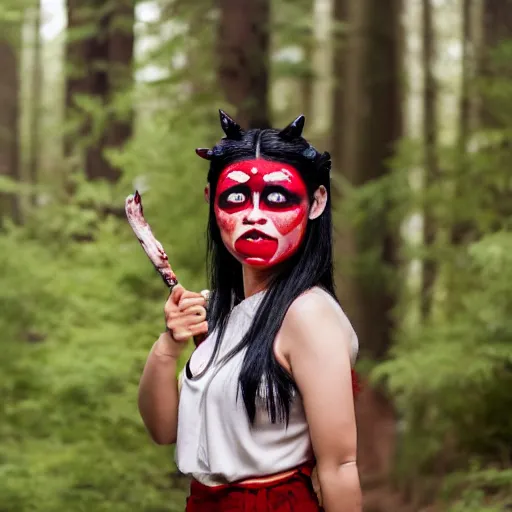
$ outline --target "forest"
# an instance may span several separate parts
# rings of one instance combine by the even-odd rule
[[[0,1],[0,255],[0,512],[182,512],[189,483],[175,468],[172,449],[151,443],[137,410],[137,386],[147,354],[164,326],[163,308],[168,292],[131,232],[124,213],[124,198],[137,188],[142,194],[147,218],[185,288],[198,291],[206,287],[205,236],[207,209],[203,195],[207,170],[194,148],[211,146],[222,136],[217,109],[223,108],[245,128],[283,127],[302,113],[306,116],[305,136],[320,149],[331,152],[337,294],[360,338],[357,370],[363,387],[356,403],[360,473],[366,512],[492,512],[512,507],[512,160],[512,0],[4,0]]]

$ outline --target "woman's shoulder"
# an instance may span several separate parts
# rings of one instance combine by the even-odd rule
[[[298,315],[306,313],[320,313],[329,311],[333,311],[340,315],[348,321],[348,318],[336,298],[331,295],[327,290],[319,286],[314,286],[297,297],[290,306],[289,311],[290,315]]]
[[[348,344],[351,359],[354,363],[357,356],[359,345],[357,335],[349,319],[341,306],[336,299],[326,290],[319,286],[315,286],[303,293],[292,302],[284,320],[298,327],[306,327],[306,324],[320,325],[324,322],[336,323]]]

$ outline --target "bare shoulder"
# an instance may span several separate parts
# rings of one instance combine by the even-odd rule
[[[287,313],[286,317],[299,317],[303,314],[310,316],[314,314],[328,313],[334,311],[334,304],[337,304],[334,299],[328,292],[319,287],[314,287],[303,293],[293,301]]]
[[[326,291],[318,287],[314,287],[298,297],[290,306],[285,316],[279,338],[280,351],[288,359],[291,351],[304,350],[308,351],[312,348],[316,350],[330,350],[342,347],[348,349],[352,364],[357,354],[358,344],[355,332],[348,318],[336,300]]]

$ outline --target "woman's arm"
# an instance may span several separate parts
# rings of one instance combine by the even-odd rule
[[[152,439],[158,444],[172,444],[176,442],[179,398],[178,385],[176,374],[177,368],[177,361],[188,339],[193,336],[203,335],[207,333],[208,327],[205,320],[206,312],[204,308],[205,298],[200,294],[187,291],[178,284],[173,290],[165,306],[166,323],[168,331],[162,334],[153,346],[148,358],[140,381],[138,401],[139,411],[146,427]]]
[[[289,363],[293,377],[302,396],[316,460],[323,505],[326,512],[360,512],[362,508],[362,499],[356,460],[357,442],[356,427],[352,385],[350,355],[350,342],[352,333],[341,321],[339,316],[326,297],[311,293],[306,293],[294,302],[287,313],[279,335],[282,353]]]
[[[152,439],[158,444],[171,444],[176,443],[178,406],[179,400],[178,385],[176,376],[178,352],[172,349],[172,340],[169,332],[164,332],[155,343],[148,357],[139,385],[138,406],[143,421]]]

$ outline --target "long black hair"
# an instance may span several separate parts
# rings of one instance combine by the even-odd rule
[[[227,360],[247,347],[239,379],[240,389],[250,422],[254,423],[258,399],[264,395],[269,416],[272,423],[289,421],[291,401],[296,388],[292,378],[277,361],[274,355],[273,344],[288,309],[295,299],[310,288],[319,285],[336,299],[333,277],[332,236],[332,221],[330,191],[330,176],[331,160],[328,152],[319,153],[301,135],[304,124],[304,116],[300,116],[283,130],[269,129],[243,131],[238,124],[221,110],[221,124],[226,136],[212,149],[197,149],[196,153],[210,161],[208,180],[210,187],[210,203],[207,233],[208,245],[208,263],[207,267],[211,293],[208,311],[209,331],[219,330],[213,357],[217,354],[233,306],[244,299],[242,265],[229,252],[222,241],[214,210],[214,201],[218,179],[222,170],[232,163],[257,157],[289,164],[297,169],[305,182],[312,204],[314,192],[323,184],[328,194],[326,209],[318,218],[308,221],[304,238],[298,250],[282,264],[270,282],[249,329],[237,347],[225,356]]]

